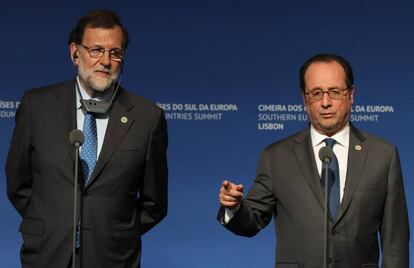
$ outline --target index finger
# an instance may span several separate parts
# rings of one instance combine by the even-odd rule
[[[224,180],[222,184],[223,187],[226,192],[230,192],[232,189],[234,184],[231,182],[227,180]]]

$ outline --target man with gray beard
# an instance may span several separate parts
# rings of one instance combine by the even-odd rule
[[[166,155],[167,143],[166,123],[162,110],[152,103],[123,89],[118,82],[128,43],[128,34],[119,17],[112,11],[98,10],[90,12],[81,18],[70,34],[69,41],[70,56],[78,72],[76,78],[60,84],[38,88],[25,92],[16,115],[16,123],[6,165],[8,198],[23,218],[19,230],[22,234],[24,243],[21,249],[22,267],[72,267],[72,244],[76,250],[75,266],[87,267],[140,267],[141,236],[164,218],[167,212],[167,179],[168,175]],[[85,140],[80,149],[79,187],[74,189],[74,177],[75,150],[68,137],[74,128],[84,131]],[[74,190],[78,191],[78,224],[75,230],[73,224],[73,202]],[[77,230],[74,240],[73,231]]]

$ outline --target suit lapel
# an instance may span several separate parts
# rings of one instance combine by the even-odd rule
[[[310,131],[309,127],[299,134],[295,141],[296,143],[294,149],[296,158],[299,165],[305,178],[315,197],[319,203],[322,209],[324,208],[324,194],[320,182],[320,178],[317,169],[310,135]]]
[[[74,153],[75,151],[73,145],[70,143],[69,138],[70,133],[72,130],[77,128],[76,123],[76,104],[75,79],[68,82],[60,85],[56,88],[55,93],[57,100],[52,107],[51,112],[55,114],[56,119],[56,123],[60,132],[61,138],[62,136],[68,153],[74,162]]]
[[[350,204],[351,200],[360,180],[361,176],[366,160],[367,155],[369,150],[368,146],[365,142],[365,138],[356,128],[351,125],[350,138],[348,157],[347,172],[344,193],[337,219],[337,223],[343,217],[346,211]]]
[[[120,88],[119,91],[119,97],[117,97],[111,109],[108,124],[106,131],[105,136],[100,155],[99,156],[94,170],[88,183],[87,187],[93,183],[101,172],[104,167],[118,146],[119,143],[134,121],[134,118],[129,118],[129,112],[133,107],[133,105],[129,99],[128,100],[127,94],[124,90]]]

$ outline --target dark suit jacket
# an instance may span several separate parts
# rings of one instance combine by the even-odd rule
[[[140,236],[157,224],[167,214],[167,162],[166,158],[167,136],[166,123],[161,109],[141,97],[135,96],[120,88],[110,113],[109,120],[101,152],[89,183],[82,193],[83,202],[82,206],[83,226],[82,247],[84,267],[138,267],[141,253],[141,241]],[[23,218],[20,228],[24,242],[21,251],[22,267],[66,267],[71,257],[73,224],[74,156],[75,150],[69,140],[69,134],[76,126],[75,79],[65,83],[32,90],[25,93],[16,115],[16,124],[6,165],[8,197]],[[122,116],[128,118],[126,123],[121,121]]]
[[[409,249],[409,232],[407,210],[398,152],[394,146],[378,138],[359,131],[352,126],[351,128],[346,183],[343,197],[336,222],[330,220],[329,249],[330,267],[343,268],[378,267],[380,244],[378,240],[381,239],[382,259],[382,268],[408,268]],[[277,240],[275,268],[323,268],[324,206],[324,195],[317,169],[310,136],[309,128],[286,139],[268,146],[263,152],[258,167],[255,181],[246,199],[242,201],[240,209],[225,227],[236,234],[244,236],[253,236],[268,224],[274,215]],[[222,220],[223,208],[218,216]]]

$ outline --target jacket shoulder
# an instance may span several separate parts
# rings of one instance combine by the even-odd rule
[[[356,131],[358,131],[356,135],[358,136],[362,136],[365,143],[371,147],[375,148],[381,151],[381,150],[385,151],[392,150],[390,151],[396,150],[396,145],[387,140],[383,138],[364,131],[358,130]]]
[[[158,105],[142,96],[136,94],[128,90],[123,89],[123,93],[126,98],[133,104],[133,106],[137,108],[137,111],[144,111],[147,113],[151,113],[158,114],[163,112],[163,111]]]
[[[25,91],[25,94],[29,94],[34,96],[46,94],[47,95],[51,93],[51,92],[55,92],[57,90],[65,88],[74,88],[75,86],[75,80],[73,79],[70,80],[58,83],[47,85],[36,87]]]
[[[309,132],[309,128],[307,128],[303,130],[293,134],[280,140],[274,142],[266,146],[263,151],[268,152],[284,150],[288,148],[292,148],[295,144],[304,142],[306,138],[310,135]]]

